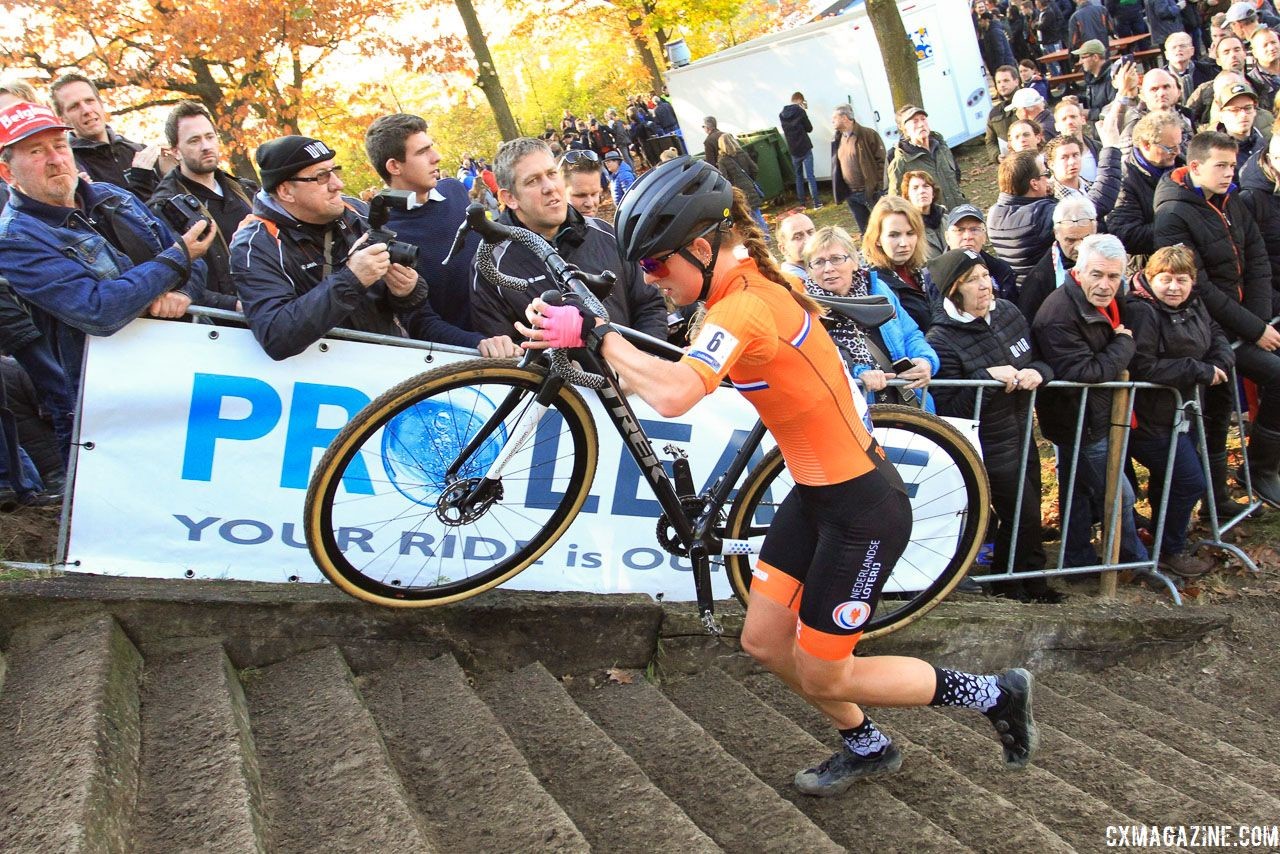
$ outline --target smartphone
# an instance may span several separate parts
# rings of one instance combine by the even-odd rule
[[[902,404],[910,406],[918,405],[916,401],[916,391],[903,387],[897,387],[896,389],[901,400]],[[909,358],[903,357],[894,361],[892,365],[894,373],[900,377],[903,372],[910,370],[915,367],[914,362]]]

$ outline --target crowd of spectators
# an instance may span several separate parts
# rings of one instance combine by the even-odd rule
[[[868,329],[844,317],[827,323],[868,397],[969,418],[981,396],[978,436],[993,490],[995,567],[1035,572],[1045,566],[1038,466],[1020,464],[1034,389],[1039,430],[1056,448],[1060,499],[1072,494],[1064,536],[1068,566],[1097,564],[1091,528],[1102,516],[1112,392],[1042,385],[1052,380],[1099,384],[1126,376],[1204,395],[1209,479],[1203,478],[1195,437],[1176,425],[1172,394],[1146,390],[1136,397],[1130,456],[1154,472],[1173,445],[1173,478],[1151,477],[1148,498],[1169,492],[1163,541],[1151,544],[1130,478],[1122,483],[1120,557],[1137,562],[1155,548],[1162,567],[1189,578],[1212,570],[1212,561],[1186,553],[1186,532],[1196,505],[1211,502],[1221,516],[1238,512],[1226,459],[1233,368],[1255,388],[1247,473],[1262,500],[1280,507],[1280,334],[1268,322],[1280,307],[1280,148],[1269,118],[1280,79],[1280,39],[1267,27],[1271,4],[1237,3],[1218,16],[1186,14],[1193,2],[1084,0],[1071,9],[1056,0],[995,4],[974,0],[975,30],[994,82],[985,153],[997,165],[998,198],[986,213],[966,198],[956,158],[921,107],[905,104],[895,115],[900,137],[891,148],[845,104],[830,115],[832,198],[846,205],[860,236],[834,226],[819,228],[801,208],[780,217],[773,238],[785,272],[814,295],[884,295],[897,312],[886,324]],[[267,356],[286,360],[337,328],[416,338],[510,358],[520,352],[515,328],[533,294],[497,289],[472,267],[476,235],[447,266],[442,263],[468,204],[479,201],[497,220],[540,233],[569,262],[589,272],[614,271],[618,281],[604,302],[613,319],[660,338],[671,335],[673,316],[637,264],[623,260],[606,214],[649,166],[688,150],[668,100],[657,93],[579,120],[566,109],[558,129],[504,143],[491,159],[467,153],[450,176],[424,118],[403,113],[380,117],[365,132],[365,153],[384,185],[413,199],[391,209],[387,226],[419,250],[412,267],[393,262],[385,243],[369,241],[368,203],[379,191],[347,195],[337,154],[327,141],[295,134],[258,146],[255,176],[224,172],[221,139],[207,110],[187,101],[171,109],[161,145],[138,144],[116,133],[93,80],[69,73],[42,94],[17,81],[0,88],[0,354],[0,372],[27,377],[5,385],[40,413],[47,441],[21,435],[1,404],[0,505],[39,502],[57,495],[67,452],[86,336],[110,335],[138,316],[180,320],[192,304],[240,311]],[[759,224],[765,225],[756,163],[735,137],[708,115],[702,153],[743,195]],[[796,171],[796,199],[820,209],[807,100],[797,91],[778,116]],[[1110,59],[1109,39],[1146,31],[1149,24],[1166,62],[1145,71],[1131,58]],[[525,248],[509,243],[494,253],[502,273],[535,280],[546,272]],[[1061,44],[1082,68],[1077,85],[1035,58]],[[1019,598],[1054,600],[1058,594],[1041,580],[1025,580],[1000,589]],[[933,379],[986,379],[1002,386],[930,389]],[[171,211],[190,198],[203,218],[179,227]]]

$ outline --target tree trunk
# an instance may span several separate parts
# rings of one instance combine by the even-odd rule
[[[635,46],[645,67],[651,78],[653,91],[661,93],[664,84],[662,69],[651,47],[651,43],[646,32],[644,18],[632,10],[627,10],[627,20]]]
[[[867,0],[866,5],[881,53],[889,83],[895,111],[908,103],[923,107],[915,47],[907,35],[895,0]]]
[[[476,84],[484,92],[495,118],[500,134],[504,141],[520,137],[520,131],[512,113],[487,44],[486,37],[478,19],[472,0],[453,0],[462,18],[478,69]]]

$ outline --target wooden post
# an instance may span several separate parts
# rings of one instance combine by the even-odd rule
[[[1119,514],[1113,512],[1116,497],[1121,489],[1121,480],[1124,476],[1124,456],[1122,452],[1128,423],[1130,388],[1113,389],[1113,397],[1111,406],[1103,522],[1103,533],[1104,543],[1114,527],[1115,531],[1112,544],[1107,556],[1107,563],[1114,564],[1119,563],[1123,524],[1120,518],[1125,509],[1121,503]],[[1099,593],[1106,598],[1114,598],[1117,591],[1117,572],[1109,571],[1101,574]],[[1122,371],[1117,380],[1123,382],[1129,381],[1129,371]]]

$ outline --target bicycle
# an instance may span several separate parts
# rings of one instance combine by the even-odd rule
[[[375,399],[340,431],[313,474],[305,501],[307,547],[323,574],[347,593],[378,605],[401,607],[441,605],[472,597],[517,575],[552,547],[583,508],[594,478],[599,442],[593,417],[577,386],[594,389],[662,509],[655,534],[662,549],[691,560],[700,618],[708,633],[720,634],[712,597],[711,566],[715,559],[745,606],[750,594],[752,564],[774,512],[792,485],[779,450],[773,447],[750,472],[745,471],[767,432],[759,420],[723,473],[701,494],[697,494],[686,453],[671,444],[664,448],[671,471],[660,461],[616,378],[604,362],[586,350],[529,352],[520,361],[477,359],[438,368],[406,380]],[[962,579],[983,541],[989,512],[989,489],[981,460],[968,440],[947,422],[915,408],[887,405],[869,409],[875,435],[909,487],[914,517],[913,539],[892,574],[864,636],[876,637],[914,621],[940,602]],[[477,267],[491,282],[524,290],[526,281],[503,276],[492,262],[492,246],[510,239],[541,257],[559,287],[544,300],[570,294],[603,313],[593,290],[611,286],[611,274],[595,277],[567,265],[538,234],[488,221],[481,210],[463,222],[456,247],[471,228],[484,238],[477,255]],[[830,300],[834,309],[863,320],[887,319],[883,298]],[[617,330],[641,350],[676,361],[684,352],[662,341],[618,325]]]

